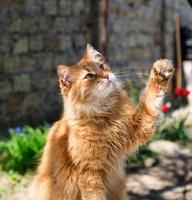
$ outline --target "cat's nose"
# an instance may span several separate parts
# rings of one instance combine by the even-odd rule
[[[103,73],[103,78],[109,79],[109,73]]]

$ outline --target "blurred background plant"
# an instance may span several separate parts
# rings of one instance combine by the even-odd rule
[[[128,168],[133,168],[144,167],[145,163],[145,160],[149,158],[153,158],[156,163],[158,162],[159,158],[159,157],[158,153],[154,152],[149,148],[149,144],[155,140],[166,140],[170,141],[177,142],[184,145],[189,145],[191,144],[191,140],[188,133],[187,128],[184,122],[185,122],[185,119],[181,119],[183,120],[176,121],[166,124],[164,120],[158,127],[154,136],[150,142],[143,146],[136,152],[133,155],[129,156],[126,162],[128,166]]]
[[[188,142],[189,140],[189,138],[187,130],[184,123],[185,123],[185,117],[184,119],[177,121],[175,121],[169,124],[165,124],[163,123],[158,127],[156,137],[158,139],[163,139],[173,141],[177,141]]]
[[[10,139],[7,139],[0,142],[0,163],[2,170],[4,170],[8,172],[11,171],[17,172],[21,174],[23,174],[26,172],[35,168],[42,152],[42,149],[45,143],[45,139],[48,131],[48,127],[46,126],[41,126],[34,128],[28,125],[27,125],[22,128],[9,129],[8,131],[10,135]]]
[[[139,96],[140,90],[139,86],[136,85],[133,80],[129,79],[127,79],[123,81],[124,87],[125,89],[128,93],[129,98],[132,104],[135,105],[137,104],[139,100]]]

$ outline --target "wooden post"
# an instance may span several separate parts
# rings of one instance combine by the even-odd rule
[[[90,0],[90,17],[89,21],[91,25],[91,42],[92,46],[96,49],[99,49],[99,1],[94,1]]]
[[[101,52],[105,57],[107,61],[107,54],[108,38],[108,0],[100,0],[99,3],[100,12],[99,23],[99,29],[100,33],[99,38],[99,47]]]
[[[160,25],[161,31],[161,58],[165,58],[166,56],[165,40],[165,35],[166,29],[165,31],[166,16],[166,3],[165,1],[167,0],[161,0],[161,21]]]
[[[178,88],[182,88],[182,64],[181,47],[181,41],[180,24],[180,15],[181,14],[177,13],[175,15],[175,25],[176,41],[176,87]]]

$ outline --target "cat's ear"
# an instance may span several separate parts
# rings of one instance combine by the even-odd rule
[[[62,82],[62,83],[65,87],[70,88],[72,83],[70,69],[70,67],[63,65],[58,65],[57,68],[57,73],[59,77],[59,78]]]
[[[94,47],[93,47],[89,44],[87,44],[84,54],[83,59],[87,61],[100,63],[104,63],[105,62],[105,58],[104,57],[101,53],[94,49]]]

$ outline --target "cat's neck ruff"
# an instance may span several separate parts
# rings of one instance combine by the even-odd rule
[[[65,100],[64,107],[64,117],[67,123],[68,123],[72,122],[76,120],[78,121],[86,118],[91,120],[92,119],[98,117],[104,117],[112,115],[114,107],[119,106],[119,100],[120,96],[119,92],[116,92],[108,97],[108,98],[101,100],[96,100],[90,103],[84,103],[86,104],[78,103],[74,103],[67,99]]]

